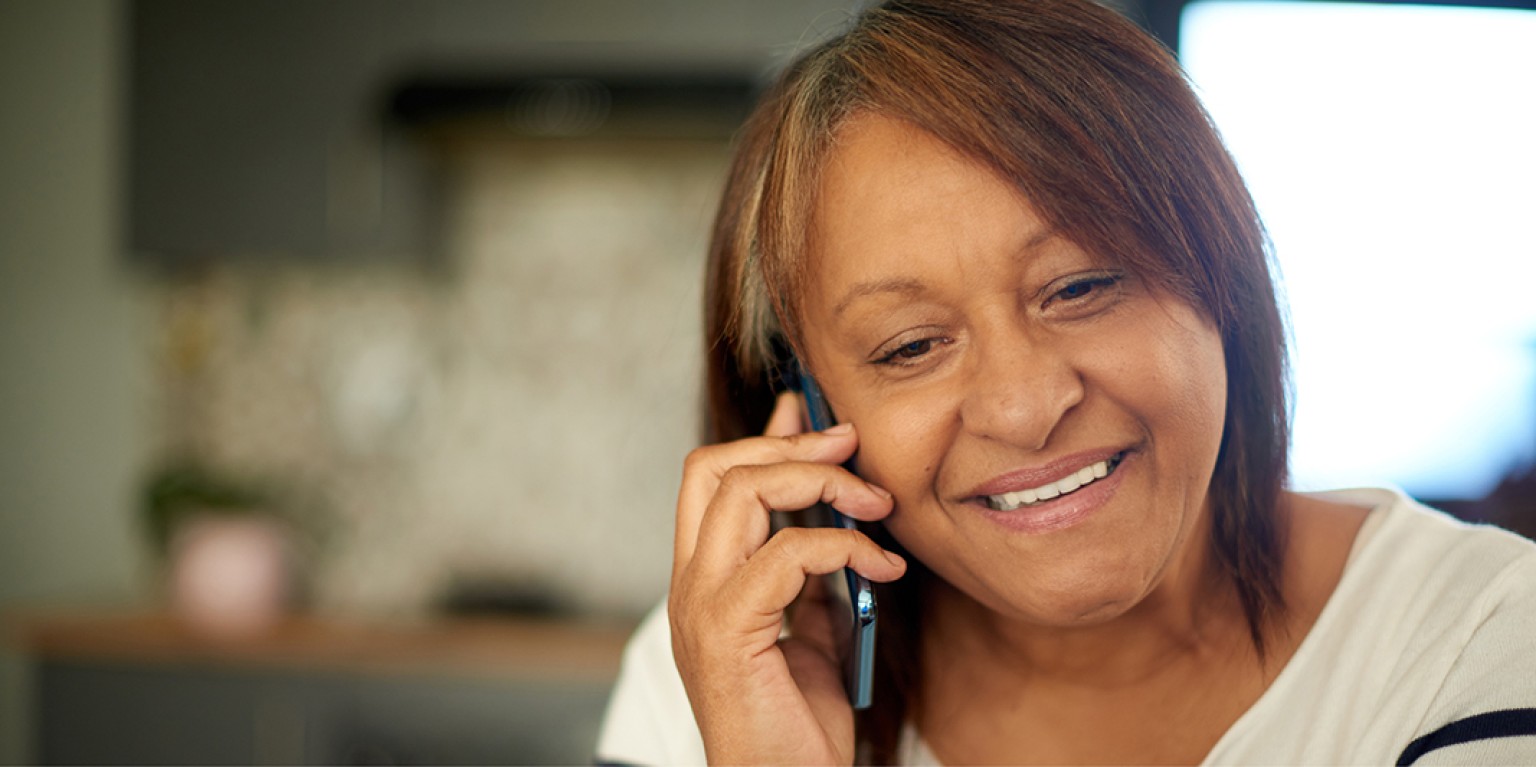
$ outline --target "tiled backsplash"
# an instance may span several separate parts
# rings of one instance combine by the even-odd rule
[[[201,279],[167,288],[162,360],[166,443],[191,448],[228,473],[272,478],[323,497],[332,532],[312,567],[314,596],[321,607],[374,614],[415,615],[433,606],[456,579],[538,583],[587,611],[635,613],[654,603],[666,589],[675,498],[682,458],[697,440],[700,378],[700,288],[708,227],[728,156],[723,142],[518,141],[484,136],[460,138],[448,153],[452,181],[447,262],[427,271],[385,266],[220,267]]]

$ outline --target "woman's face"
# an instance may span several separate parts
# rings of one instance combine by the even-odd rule
[[[1225,371],[1220,335],[1201,313],[1052,233],[1026,200],[1000,177],[907,123],[861,114],[842,128],[824,175],[812,236],[810,284],[803,308],[808,359],[838,417],[859,428],[858,472],[894,494],[898,505],[885,524],[902,545],[955,587],[996,612],[1042,625],[1067,627],[1105,622],[1181,583],[1196,583],[1203,563],[1207,490],[1217,456],[1225,411]]]

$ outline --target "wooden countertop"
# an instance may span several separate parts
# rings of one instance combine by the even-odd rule
[[[487,618],[444,618],[416,623],[360,622],[296,614],[263,632],[237,638],[215,637],[196,630],[168,612],[37,612],[5,616],[6,633],[13,646],[37,659],[152,664],[208,665],[233,668],[456,676],[480,679],[544,679],[566,682],[609,682],[616,677],[623,647],[635,624],[626,622]]]

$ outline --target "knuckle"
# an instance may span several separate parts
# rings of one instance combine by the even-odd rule
[[[864,534],[858,531],[844,528],[838,528],[828,531],[835,534],[836,547],[840,558],[844,560],[845,566],[850,565],[858,555],[859,551],[865,548],[870,541]],[[835,540],[830,537],[828,541]]]
[[[721,494],[735,494],[750,490],[754,486],[756,478],[760,473],[759,467],[747,465],[734,465],[721,474],[719,485]]]
[[[810,553],[814,548],[816,536],[816,531],[807,528],[795,527],[788,527],[777,532],[764,548],[771,548],[771,554],[779,558],[790,561],[798,562]]]
[[[755,554],[754,558],[764,557],[777,560],[790,559],[797,546],[795,540],[799,533],[798,528],[788,527],[774,533]]]
[[[703,446],[692,449],[685,457],[683,464],[685,476],[698,473],[707,469],[713,462],[713,450],[715,446]]]
[[[695,589],[688,588],[668,596],[668,618],[673,628],[687,633],[704,618],[708,610],[706,602],[702,597],[695,593]],[[703,620],[704,625],[708,624],[708,620]]]
[[[683,605],[683,601],[675,592],[667,599],[667,604],[668,622],[674,634],[680,633],[684,626],[685,622],[686,609]]]
[[[840,547],[847,548],[854,548],[859,546],[863,537],[862,534],[855,530],[839,527],[831,530],[837,536]]]
[[[666,603],[669,619],[675,623],[679,617],[687,612],[692,590],[692,579],[686,574],[674,581],[667,597]]]

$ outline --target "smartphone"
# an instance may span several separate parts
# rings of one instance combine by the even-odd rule
[[[834,631],[847,638],[846,646],[839,639],[839,646],[843,649],[844,683],[850,701],[856,710],[867,709],[871,703],[877,616],[875,596],[870,582],[851,568],[844,568],[842,572],[824,576],[824,584],[831,597]],[[837,424],[816,381],[796,360],[793,364],[797,385],[803,395],[809,430],[820,431]],[[810,524],[856,529],[855,521],[826,504],[819,503],[806,513]],[[853,460],[843,465],[853,472]]]

